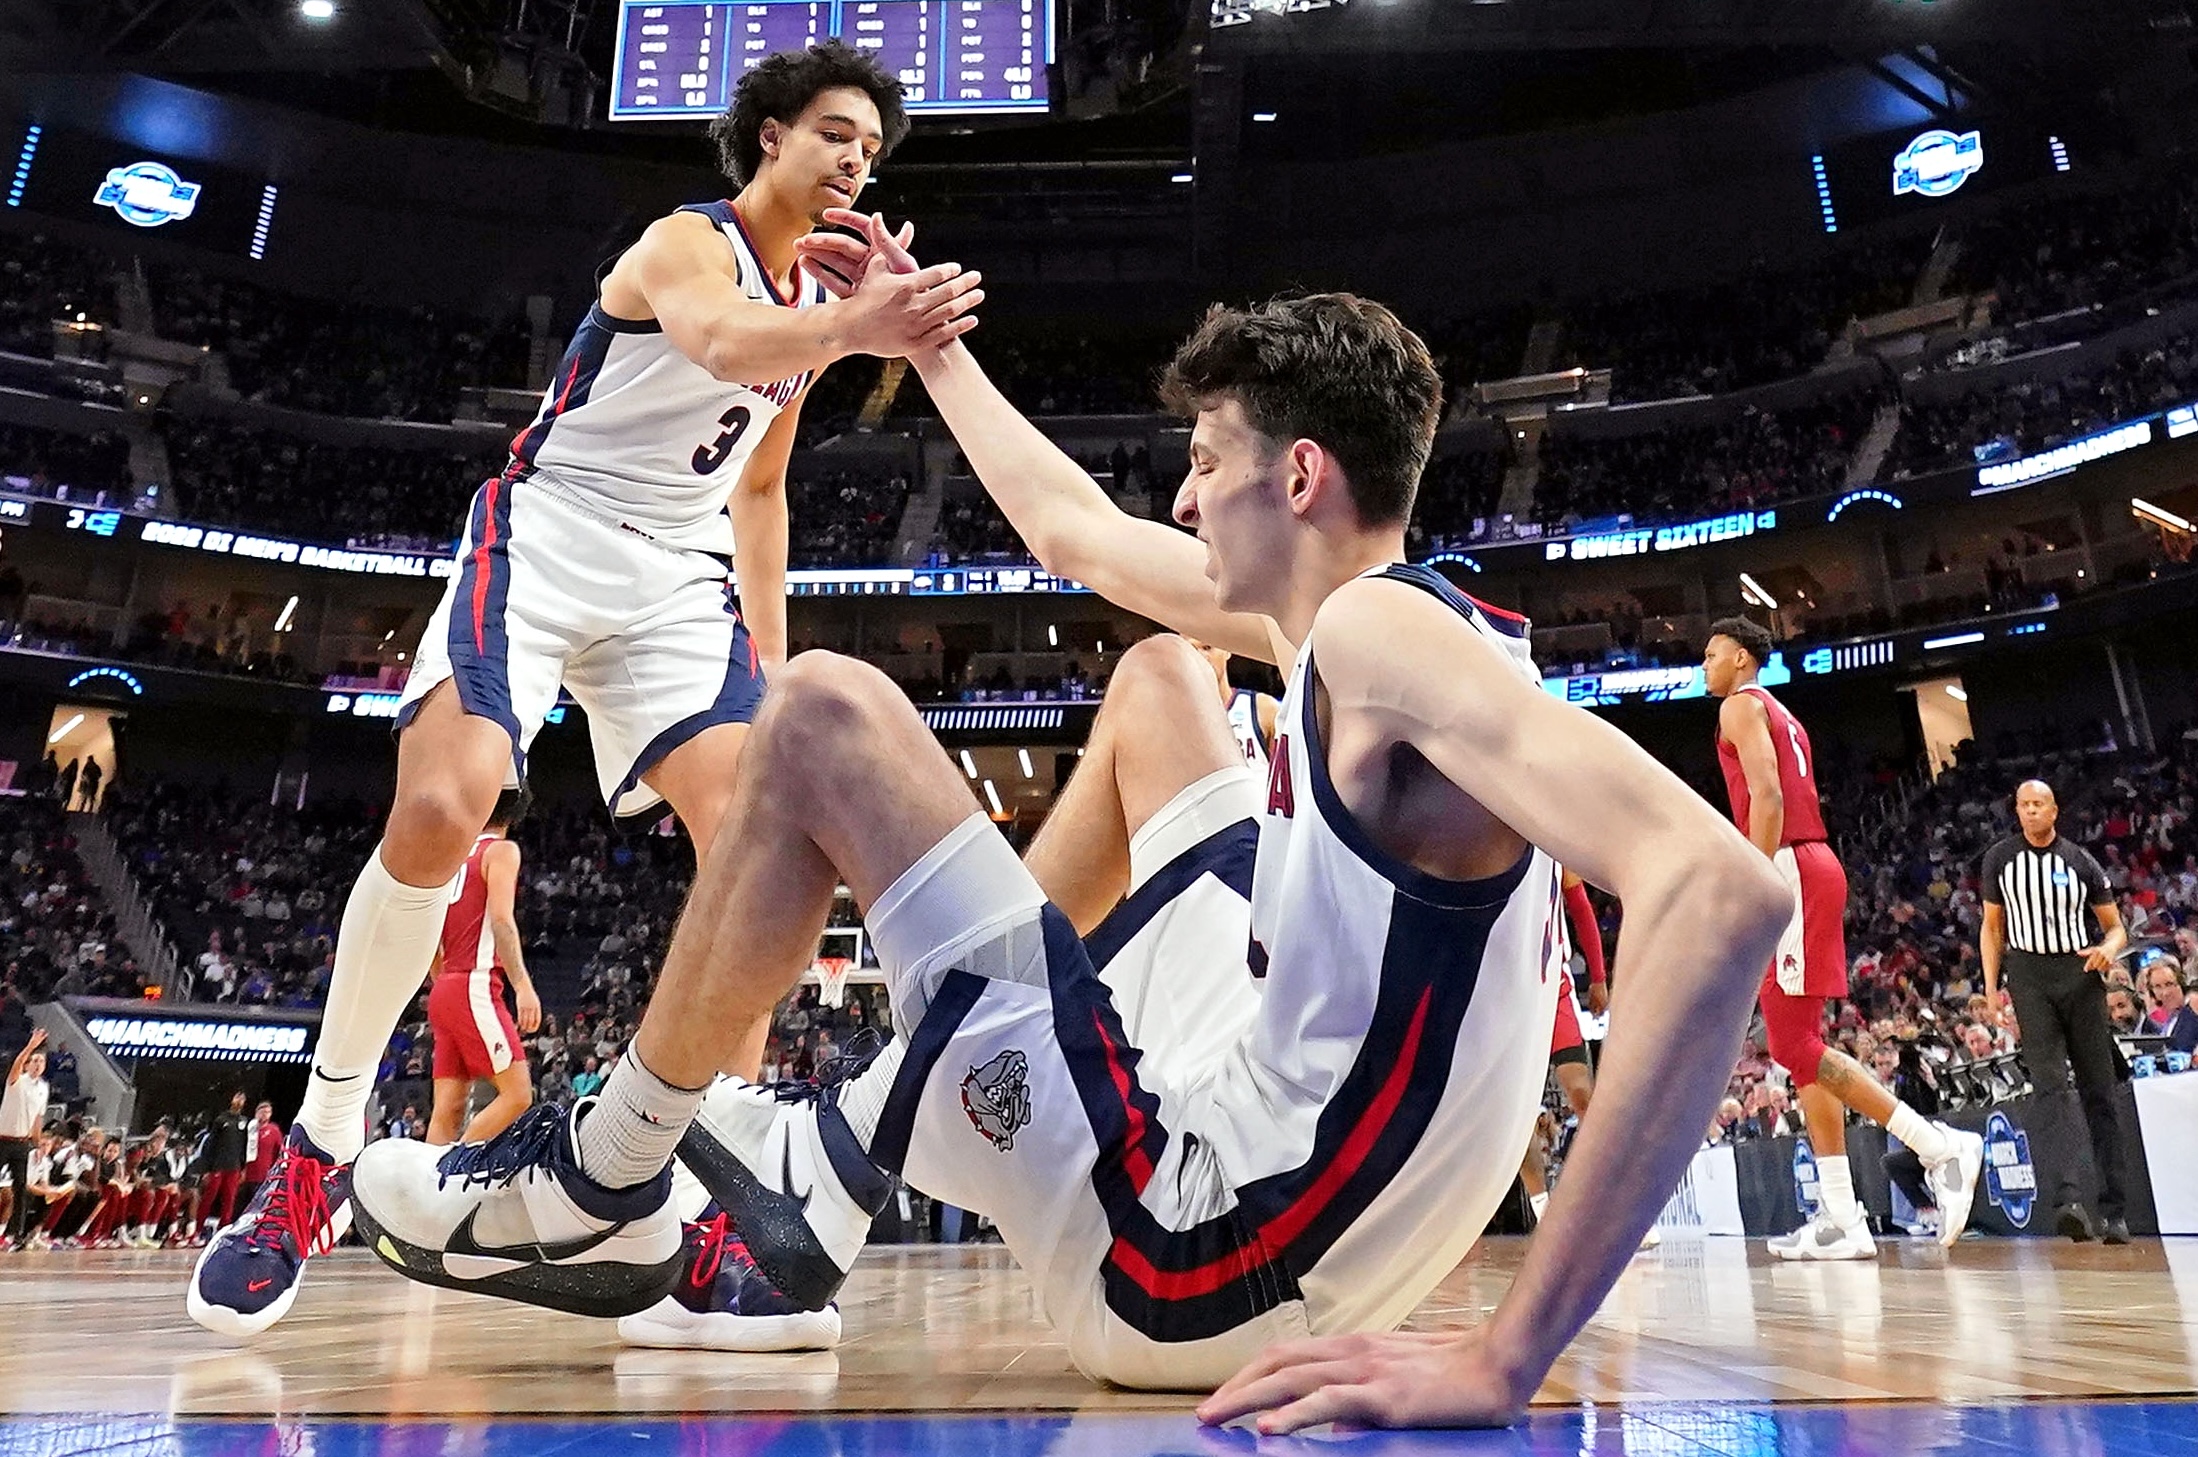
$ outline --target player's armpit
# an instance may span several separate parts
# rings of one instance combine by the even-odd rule
[[[1551,697],[1454,610],[1418,587],[1368,578],[1347,584],[1328,599],[1318,617],[1320,675],[1336,714],[1364,714],[1390,741],[1411,743],[1436,769],[1512,829],[1588,880],[1629,903],[1656,887],[1695,873],[1731,873],[1762,881],[1767,868],[1745,856],[1745,844],[1709,805],[1624,735],[1587,712]]]
[[[823,367],[846,352],[834,337],[835,312],[830,305],[791,310],[750,298],[742,287],[734,252],[721,232],[703,214],[684,212],[658,219],[620,259],[602,283],[601,306],[616,319],[655,320],[675,347],[723,382],[763,386]]]
[[[1171,527],[1123,513],[1088,474],[1033,425],[995,387],[966,348],[956,345],[913,358],[932,398],[981,481],[1026,545],[1049,572],[1083,583],[1113,603],[1234,654],[1287,665],[1287,649],[1265,616],[1222,610],[1205,570],[1205,551],[1194,538]]]

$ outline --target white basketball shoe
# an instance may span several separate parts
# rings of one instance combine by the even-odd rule
[[[414,1281],[507,1298],[583,1316],[617,1318],[649,1309],[674,1289],[686,1265],[681,1224],[671,1204],[669,1171],[631,1190],[609,1190],[591,1180],[579,1169],[573,1133],[594,1099],[571,1106],[538,1104],[492,1140],[444,1149],[409,1140],[388,1139],[368,1146],[352,1166],[351,1204],[361,1237],[383,1262]]]
[[[1937,1203],[1939,1214],[1938,1240],[1942,1246],[1950,1248],[1958,1241],[1968,1222],[1976,1190],[1982,1174],[1985,1146],[1981,1135],[1940,1125],[1953,1147],[1948,1157],[1926,1168],[1926,1181]]]

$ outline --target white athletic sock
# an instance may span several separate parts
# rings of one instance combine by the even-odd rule
[[[698,1112],[708,1088],[685,1089],[669,1084],[645,1067],[636,1048],[630,1045],[577,1132],[577,1156],[583,1173],[608,1189],[627,1189],[653,1179],[670,1161],[684,1133]]]
[[[1531,1194],[1528,1199],[1537,1223],[1544,1217],[1550,1196],[1547,1191],[1541,1193]]]
[[[1939,1164],[1952,1155],[1954,1146],[1941,1126],[1926,1119],[1904,1102],[1896,1102],[1896,1108],[1886,1124],[1887,1131],[1913,1152],[1927,1166]]]
[[[1843,1155],[1816,1159],[1821,1209],[1835,1224],[1844,1229],[1850,1227],[1862,1218],[1862,1212],[1856,1200],[1848,1158]]]
[[[836,1094],[838,1106],[867,1152],[873,1142],[879,1122],[906,1055],[907,1039],[895,1037],[859,1075],[840,1085]]]
[[[308,1086],[298,1117],[312,1141],[340,1161],[349,1161],[363,1148],[365,1115],[380,1061],[400,1017],[419,990],[443,927],[449,884],[421,888],[398,881],[383,864],[379,844],[361,871],[347,900],[340,927],[335,962]]]

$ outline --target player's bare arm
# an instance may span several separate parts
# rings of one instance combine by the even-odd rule
[[[1388,1425],[1492,1425],[1515,1420],[1562,1349],[1595,1312],[1690,1159],[1731,1070],[1754,989],[1790,908],[1778,875],[1703,801],[1616,729],[1543,693],[1443,604],[1403,584],[1367,580],[1350,583],[1328,598],[1317,617],[1318,667],[1332,728],[1329,767],[1348,808],[1389,851],[1452,877],[1500,868],[1530,842],[1627,903],[1625,1010],[1605,1048],[1599,1097],[1586,1119],[1544,1229],[1506,1297],[1484,1324],[1464,1333],[1334,1337],[1275,1348],[1199,1408],[1209,1422],[1262,1411],[1261,1430],[1280,1431],[1336,1420]],[[1452,822],[1485,816],[1471,844],[1386,818],[1391,804],[1426,801],[1425,785],[1439,776],[1457,791]],[[1419,791],[1399,794],[1395,775],[1421,760]]]
[[[1783,839],[1784,821],[1783,790],[1767,711],[1755,694],[1735,692],[1723,700],[1719,712],[1719,732],[1736,749],[1749,787],[1750,807],[1748,838],[1766,857],[1775,857]]]
[[[484,855],[482,864],[487,900],[486,911],[498,959],[514,991],[519,1031],[531,1034],[540,1028],[541,1006],[524,961],[523,944],[515,920],[516,890],[523,856],[518,846],[507,839],[492,844]]]
[[[720,380],[758,387],[821,369],[836,360],[857,353],[894,357],[956,339],[975,324],[974,309],[982,302],[981,275],[948,263],[901,275],[882,265],[864,271],[848,294],[813,308],[789,309],[751,299],[741,287],[734,257],[714,223],[696,213],[676,213],[654,222],[603,279],[602,308],[617,319],[658,321],[675,347]]]
[[[786,584],[790,533],[786,478],[807,387],[775,419],[755,448],[726,504],[733,526],[735,576],[739,587],[742,616],[768,677],[783,666],[790,648]]]
[[[1128,515],[1076,464],[1000,394],[966,347],[951,344],[908,356],[977,475],[1034,556],[1049,572],[1081,582],[1115,604],[1234,654],[1287,665],[1287,649],[1268,618],[1221,610],[1205,570],[1205,553],[1193,538],[1168,526]],[[805,265],[837,294],[885,258],[896,269],[916,266],[876,216],[833,209],[824,220],[861,231],[862,238],[817,233],[798,244]]]

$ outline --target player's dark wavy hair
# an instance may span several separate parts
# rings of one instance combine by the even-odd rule
[[[764,159],[760,129],[767,119],[791,125],[823,89],[856,88],[867,94],[879,110],[883,139],[879,160],[890,154],[907,135],[910,127],[900,82],[881,68],[872,57],[836,39],[809,48],[773,54],[740,79],[731,109],[711,122],[707,132],[717,151],[720,170],[743,186],[754,178]]]
[[[1736,643],[1753,657],[1759,667],[1768,661],[1773,645],[1772,635],[1764,626],[1744,616],[1735,616],[1713,622],[1709,630],[1710,637],[1725,636]]]
[[[1367,526],[1389,526],[1408,520],[1419,479],[1427,464],[1441,412],[1443,391],[1439,372],[1425,343],[1384,306],[1345,292],[1276,299],[1245,311],[1216,304],[1175,356],[1160,384],[1166,407],[1187,417],[1230,398],[1238,400],[1252,425],[1278,447],[1307,438],[1333,454],[1343,468],[1357,514]]]

